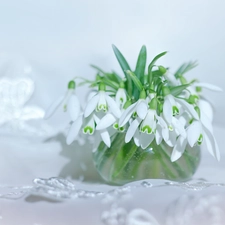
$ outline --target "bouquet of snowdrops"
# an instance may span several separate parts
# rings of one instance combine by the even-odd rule
[[[126,60],[119,50],[113,45],[113,50],[118,61],[122,69],[123,75],[113,72],[105,72],[100,68],[93,66],[97,71],[97,75],[93,81],[78,77],[72,80],[68,84],[68,90],[66,94],[53,103],[47,111],[45,117],[47,118],[52,115],[56,108],[61,105],[65,111],[68,110],[72,121],[67,137],[67,143],[70,144],[74,141],[80,132],[89,135],[96,135],[102,139],[98,144],[102,147],[93,149],[99,151],[103,154],[103,147],[106,155],[103,161],[107,161],[107,151],[113,151],[114,147],[118,149],[113,158],[121,161],[116,163],[113,174],[118,174],[118,166],[120,171],[124,170],[133,156],[139,151],[155,154],[160,151],[157,146],[163,146],[170,149],[169,154],[171,163],[180,159],[187,148],[193,148],[196,146],[204,146],[216,159],[220,160],[220,155],[217,143],[213,134],[212,122],[213,116],[213,110],[211,105],[202,95],[202,89],[205,88],[215,91],[221,91],[221,89],[213,85],[193,80],[189,81],[185,78],[185,74],[196,66],[196,62],[185,63],[173,74],[165,67],[156,63],[167,52],[162,52],[153,59],[147,67],[146,72],[146,61],[147,55],[145,45],[141,49],[137,61],[135,69],[131,69]],[[91,90],[86,106],[82,110],[78,98],[76,95],[76,87],[80,79],[83,79],[78,85],[83,85],[88,84]],[[118,152],[123,147],[123,158]]]

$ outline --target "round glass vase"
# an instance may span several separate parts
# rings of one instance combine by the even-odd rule
[[[111,146],[109,149],[102,141],[99,145],[97,149],[93,154],[94,163],[99,173],[104,180],[112,184],[122,185],[134,181],[145,179],[166,179],[176,181],[187,181],[193,176],[200,162],[200,148],[198,145],[191,148],[188,144],[182,156],[176,162],[171,162],[170,157],[173,149],[164,142],[158,145],[153,141],[146,150],[136,146],[133,140],[128,143],[124,143],[125,137],[125,133],[115,133],[111,139]]]

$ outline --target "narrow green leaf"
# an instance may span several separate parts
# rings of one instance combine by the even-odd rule
[[[105,73],[105,77],[110,80],[115,81],[113,82],[120,83],[122,79],[122,78],[119,77],[119,78],[113,73]]]
[[[151,85],[152,79],[152,69],[157,60],[166,54],[168,52],[163,52],[159,54],[151,61],[151,62],[148,67],[148,70],[149,82]]]
[[[119,86],[119,84],[113,81],[106,78],[107,77],[102,77],[102,79],[101,79],[103,83],[107,86],[112,87],[114,89],[118,90]]]
[[[189,71],[194,68],[198,65],[196,60],[195,62],[194,60],[194,62],[185,63],[181,65],[175,73],[174,75],[176,78],[180,78],[178,77],[182,76]]]
[[[141,82],[135,74],[129,70],[127,70],[126,73],[129,77],[130,75],[130,77],[134,83],[136,87],[137,87],[139,91],[142,91],[143,90],[143,86]]]
[[[182,91],[191,85],[190,82],[189,84],[181,85],[174,87],[170,88],[170,91],[172,95],[177,96],[182,93]]]
[[[128,70],[131,70],[129,65],[128,64],[126,60],[122,54],[119,50],[115,45],[112,45],[114,53],[123,71],[126,77],[126,72],[124,71]]]
[[[142,47],[139,53],[137,61],[135,70],[135,74],[136,74],[138,79],[140,80],[142,84],[144,84],[146,63],[147,55],[147,53],[146,46],[142,46]],[[136,100],[138,100],[139,96],[140,93],[138,89],[134,88],[133,91],[133,95]]]
[[[142,46],[142,47],[139,54],[136,66],[135,73],[138,79],[143,83],[144,77],[144,75],[146,64],[147,55],[146,46]]]
[[[128,64],[126,60],[122,54],[119,50],[115,45],[112,45],[114,53],[123,71],[125,76],[126,76],[127,80],[127,90],[129,95],[131,96],[132,94],[132,81],[130,77],[128,76],[127,75],[125,71],[130,70],[131,70],[129,65]]]
[[[105,72],[103,70],[96,66],[91,64],[90,66],[95,69],[99,72],[103,74],[105,74]]]
[[[155,57],[154,58],[150,64],[149,65],[149,69],[151,67],[152,68],[157,60],[166,54],[168,52],[163,52],[159,54]]]

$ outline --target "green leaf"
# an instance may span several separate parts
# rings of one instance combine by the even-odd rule
[[[147,57],[147,53],[146,46],[142,46],[141,50],[140,50],[136,65],[135,71],[135,75],[136,74],[138,79],[140,80],[142,84],[144,84],[145,76],[144,78],[145,74],[146,62]],[[140,94],[138,89],[134,88],[133,91],[133,95],[136,100],[138,100],[139,96],[139,94]]]
[[[119,50],[115,45],[112,45],[114,53],[123,71],[126,77],[126,72],[124,71],[128,70],[131,70],[129,65],[128,64],[126,60],[122,54]]]
[[[152,79],[152,69],[158,59],[165,55],[167,52],[163,52],[159,54],[151,61],[151,62],[148,67],[148,70],[149,82],[151,85]]]
[[[118,83],[120,83],[122,79],[121,77],[114,72],[110,73],[107,73],[103,71],[103,70],[98,67],[94,65],[90,65],[90,66],[98,71],[101,75],[106,77],[110,80],[112,80]]]
[[[116,74],[112,73],[105,73],[105,77],[108,79],[113,81],[119,84],[121,82],[122,78],[117,76]]]
[[[107,77],[102,77],[101,81],[102,79],[102,81],[105,85],[117,90],[118,90],[119,86],[119,84],[113,81],[106,78]]]
[[[123,71],[125,76],[126,76],[127,80],[127,91],[130,96],[132,95],[132,81],[130,77],[128,76],[127,75],[125,71],[130,70],[131,70],[129,65],[128,64],[126,60],[122,54],[115,45],[112,45],[114,53]]]
[[[103,74],[105,74],[105,72],[103,70],[96,66],[91,64],[90,66],[95,69],[99,72]]]
[[[182,76],[189,71],[194,68],[198,65],[196,60],[195,62],[194,60],[194,62],[185,63],[181,65],[175,73],[174,75],[176,78],[180,78],[178,77]]]
[[[170,88],[170,91],[172,95],[177,96],[182,93],[182,91],[191,85],[191,83],[188,84],[182,85],[181,85],[174,87]]]
[[[146,46],[142,46],[142,47],[139,54],[136,66],[135,73],[138,79],[143,83],[144,77],[144,75],[146,64],[147,55]]]
[[[134,83],[136,87],[137,87],[139,91],[142,91],[143,90],[143,86],[141,82],[135,74],[129,70],[126,71],[126,72],[129,77],[130,75],[130,77]]]

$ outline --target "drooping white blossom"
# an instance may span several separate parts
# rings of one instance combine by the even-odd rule
[[[105,91],[100,90],[100,91],[96,92],[98,93],[92,97],[88,102],[84,112],[84,117],[88,117],[89,115],[95,111],[97,112],[101,111],[106,112],[109,110],[117,117],[120,117],[120,110],[114,99],[108,95],[107,95]]]
[[[54,114],[58,107],[62,106],[64,110],[65,111],[69,110],[68,111],[72,121],[74,121],[77,119],[81,112],[81,108],[79,100],[75,93],[75,83],[74,81],[70,81],[68,86],[68,90],[66,94],[60,97],[53,102],[47,110],[45,114],[44,119],[48,119],[49,118]]]

